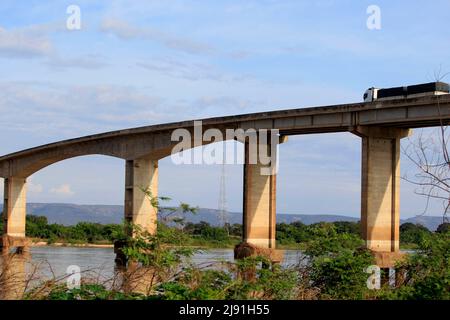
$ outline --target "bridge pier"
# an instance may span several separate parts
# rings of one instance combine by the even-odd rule
[[[27,287],[27,280],[29,280],[27,276],[27,266],[30,260],[30,256],[22,254],[7,254],[0,256],[0,300],[15,300],[22,299]]]
[[[377,265],[383,268],[393,267],[398,260],[403,256],[399,249],[400,203],[400,140],[409,135],[410,130],[406,129],[383,127],[359,127],[353,132],[362,138],[362,177],[361,220],[362,236],[366,243],[366,247],[374,253]]]
[[[125,194],[125,204],[124,208],[125,212],[125,220],[136,225],[140,225],[142,229],[152,234],[156,234],[157,212],[157,208],[153,206],[150,198],[146,195],[144,191],[147,190],[151,192],[151,195],[155,200],[158,195],[158,160],[140,159],[126,161]]]
[[[18,177],[9,177],[4,179],[4,193],[3,212],[2,216],[3,222],[3,234],[0,240],[0,246],[2,253],[8,253],[11,248],[16,247],[19,254],[27,250],[29,244],[25,235],[26,215],[26,179]]]
[[[157,209],[154,204],[153,200],[158,196],[158,160],[145,159],[128,160],[126,161],[125,180],[125,196],[124,211],[125,221],[134,225],[139,225],[142,229],[142,231],[146,231],[151,234],[155,234],[157,229]],[[126,264],[125,259],[121,252],[120,247],[124,244],[115,243],[116,262],[119,264]],[[151,192],[152,199],[146,194],[145,191]]]
[[[275,234],[276,228],[276,172],[272,171],[271,175],[262,174],[262,169],[271,170],[270,165],[262,164],[259,158],[254,155],[253,159],[257,159],[256,163],[250,163],[251,153],[259,152],[255,149],[251,148],[248,141],[245,142],[245,153],[243,197],[243,242],[235,247],[234,256],[237,259],[244,258],[249,256],[260,255],[268,257],[273,262],[279,262],[282,260],[283,252],[279,250],[275,250],[276,244]],[[266,145],[268,153],[277,152],[276,150],[270,150],[270,145]],[[258,149],[262,146],[258,144]]]

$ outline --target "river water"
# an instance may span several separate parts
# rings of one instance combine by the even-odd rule
[[[149,279],[153,279],[151,269],[133,269],[131,275],[135,278],[131,279],[126,275],[129,270],[117,269],[114,262],[115,256],[113,248],[42,247],[32,247],[29,254],[4,256],[0,257],[0,299],[16,299],[22,297],[24,292],[29,292],[33,288],[45,289],[47,280],[60,282],[64,281],[68,283],[74,276],[79,274],[79,279],[104,285],[108,287],[139,285],[139,292],[146,292]],[[234,262],[233,249],[210,249],[196,251],[192,258],[184,262],[182,266],[193,265],[202,268],[227,270],[232,271],[227,266],[227,262]],[[304,256],[300,250],[285,250],[284,259],[281,265],[285,267],[298,265]]]
[[[95,277],[102,281],[113,277],[115,270],[115,265],[114,261],[115,255],[112,248],[88,248],[66,247],[31,247],[31,264],[29,258],[26,267],[27,273],[34,272],[40,280],[47,278],[62,278],[68,275],[74,266],[79,268],[82,273],[90,276],[90,278]],[[233,249],[208,249],[197,251],[193,256],[191,262],[197,266],[209,268],[213,267],[214,263],[227,262],[234,262]],[[296,265],[304,257],[300,250],[285,250],[284,259],[282,263],[284,267]]]
[[[68,267],[74,265],[79,266],[82,271],[91,270],[95,270],[102,271],[109,274],[113,272],[115,266],[114,261],[115,255],[112,248],[87,248],[65,247],[31,247],[31,260],[34,265],[39,264],[43,266],[50,266],[53,272],[57,277],[65,274]],[[211,263],[225,261],[230,262],[234,261],[232,249],[209,249],[197,251],[193,256],[191,261],[198,266],[204,266]],[[300,250],[285,250],[284,259],[282,263],[283,266],[291,266],[297,264],[303,256]]]

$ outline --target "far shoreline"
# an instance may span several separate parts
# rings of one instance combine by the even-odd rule
[[[40,241],[36,242],[32,242],[29,247],[69,247],[90,248],[114,248],[114,244],[101,244],[81,243],[69,243],[61,242],[49,243],[45,241]]]
[[[30,247],[56,247],[58,248],[63,247],[86,248],[109,248],[113,249],[115,244],[104,244],[82,243],[75,243],[59,242],[49,243],[45,241],[40,240],[31,242]],[[216,249],[227,250],[233,250],[235,246],[210,246],[194,245],[189,246],[182,246],[184,247],[188,247],[201,250],[212,250]],[[300,246],[298,247],[284,246],[279,246],[278,250],[303,250]]]
[[[75,243],[59,242],[49,243],[46,241],[39,240],[37,241],[32,241],[29,247],[62,247],[85,248],[102,248],[113,249],[115,244],[105,244],[83,243]],[[229,250],[233,250],[235,246],[210,246],[194,245],[189,246],[182,246],[202,250],[211,250],[218,249]],[[305,248],[301,244],[297,246],[281,245],[277,246],[277,250],[304,250]],[[405,251],[416,250],[417,246],[410,244],[405,244],[400,246],[401,250]]]

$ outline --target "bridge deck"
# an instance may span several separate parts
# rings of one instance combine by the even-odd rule
[[[392,126],[406,128],[437,126],[450,123],[450,95],[446,95],[383,101],[377,101],[366,103],[355,103],[338,105],[292,109],[201,119],[205,128],[211,127],[232,128],[256,128],[279,129],[281,134],[287,135],[350,131],[353,126]],[[20,151],[0,157],[0,164],[5,161],[18,158],[50,149],[79,144],[95,140],[113,139],[119,137],[170,131],[179,128],[193,129],[194,120],[153,125],[114,131],[60,141]]]

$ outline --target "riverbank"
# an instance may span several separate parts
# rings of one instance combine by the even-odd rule
[[[32,238],[30,246],[33,247],[65,247],[88,248],[114,248],[114,243],[107,243],[103,242],[99,243],[73,242],[59,241],[53,242],[49,242],[44,239],[40,239]],[[188,247],[198,249],[234,249],[235,245],[239,243],[239,241],[230,241],[226,242],[216,241],[207,241],[199,239],[198,241],[191,241],[183,245],[183,247]],[[291,249],[296,249],[295,247]],[[171,246],[170,244],[167,245]]]
[[[111,243],[82,243],[60,242],[53,242],[49,243],[42,239],[32,239],[31,247],[64,247],[87,248],[114,248],[114,245]],[[205,241],[199,241],[196,243],[190,243],[182,246],[198,249],[234,249],[235,245],[239,243],[238,241],[230,243],[225,243],[214,241],[209,243],[205,243]],[[295,244],[278,244],[276,249],[283,250],[304,250],[307,244],[303,243],[297,243]],[[417,244],[402,244],[400,247],[401,250],[413,250],[417,249]]]
[[[32,242],[30,246],[33,247],[68,247],[89,248],[112,248],[115,246],[112,244],[102,244],[82,243],[69,243],[61,242],[49,243],[45,241],[39,241],[37,242]]]
[[[114,248],[114,245],[111,243],[85,243],[63,242],[49,242],[42,239],[32,239],[30,246],[33,247],[65,247],[88,248]],[[188,247],[198,249],[234,249],[235,245],[239,244],[239,241],[227,242],[211,241],[209,242],[202,240],[198,241],[193,241],[190,243],[184,244],[183,247]],[[277,248],[281,250],[299,250],[304,249],[304,244],[294,244],[292,245],[278,245]]]

